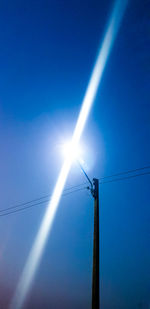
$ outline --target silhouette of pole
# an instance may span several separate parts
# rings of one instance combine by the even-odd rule
[[[87,187],[90,191],[94,199],[94,229],[93,248],[93,263],[92,282],[92,309],[99,309],[100,307],[99,285],[99,180],[95,178],[93,180],[93,184],[92,182],[88,176],[84,169],[79,161],[77,161],[79,165],[79,166],[87,179],[90,185],[90,187]]]
[[[99,180],[94,178],[93,181],[93,188],[94,206],[94,236],[93,243],[94,241],[93,248],[93,265],[92,284],[92,309],[99,309],[100,304],[99,289]]]

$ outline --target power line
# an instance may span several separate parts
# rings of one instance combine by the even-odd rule
[[[150,172],[146,172],[144,173],[143,173],[132,175],[126,177],[118,178],[106,181],[103,181],[99,183],[102,184],[114,182],[128,179],[137,177],[141,176],[148,175],[150,174]]]
[[[20,207],[36,202],[40,201],[41,200],[45,199],[49,197],[50,199],[51,195],[49,194],[48,194],[41,196],[41,197],[30,200],[26,202],[21,203],[11,206],[7,208],[2,209],[1,208],[0,213],[5,212],[7,211],[5,210],[9,210]],[[73,186],[71,186],[65,189],[64,192],[71,190],[75,188],[78,188],[88,183],[84,182],[84,183]],[[42,201],[44,202],[48,201],[46,200],[47,201]]]
[[[146,167],[136,168],[138,169],[133,169],[118,173],[107,176],[102,177],[98,180],[102,180],[105,179],[119,176],[127,174],[136,172],[147,169],[150,169],[150,166],[144,166]]]
[[[49,199],[36,203],[32,204],[27,206],[27,205],[21,208],[15,209],[16,210],[12,210],[17,207],[15,207],[11,208],[11,211],[9,211],[10,209],[10,207],[5,209],[5,213],[4,210],[0,211],[0,217],[6,216],[11,214],[19,212],[33,207],[44,204],[45,203],[47,203],[51,200]],[[77,189],[70,192],[69,192],[62,194],[62,197],[66,196],[79,191],[82,191],[86,189],[86,187],[82,187],[84,188]]]
[[[41,196],[43,197],[36,198],[29,201],[17,204],[7,208],[3,209],[0,210],[0,217],[10,215],[8,214],[16,213],[23,210],[31,208],[36,206],[41,205],[45,203],[48,203],[50,200],[51,195],[49,194],[45,195]],[[127,174],[136,172],[141,170],[145,170],[150,168],[150,166],[145,166],[147,167],[136,168],[138,169],[133,169],[123,172],[118,173],[103,177],[99,178],[100,182],[100,184],[104,184],[113,182],[120,181],[128,179],[150,174],[150,171],[142,173],[119,178],[113,179],[106,181],[101,181],[101,180],[119,176]],[[74,186],[70,186],[63,191],[67,193],[63,193],[62,196],[65,196],[73,193],[79,191],[80,191],[85,189],[89,187],[83,187],[83,185],[87,185],[89,183],[85,182]]]

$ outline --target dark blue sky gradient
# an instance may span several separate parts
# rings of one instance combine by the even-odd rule
[[[0,150],[0,209],[6,208],[19,202],[26,201],[52,192],[63,161],[60,151],[60,141],[72,134],[95,60],[107,26],[114,2],[110,0],[65,1],[17,1],[1,1],[0,6]],[[89,176],[98,178],[119,172],[150,165],[150,93],[149,89],[150,71],[150,1],[129,0],[119,31],[105,69],[102,80],[93,107],[83,134],[82,141],[85,146],[85,159]],[[100,185],[101,231],[101,297],[102,309],[136,309],[140,303],[150,305],[150,224],[149,174],[138,178]],[[91,309],[91,287],[93,220],[92,198],[86,190],[62,198],[42,260],[25,306],[26,309],[77,309]],[[45,211],[45,206],[38,207],[5,217],[0,217],[0,309],[7,309]],[[67,182],[68,186],[83,183],[85,178],[77,167],[73,166]]]

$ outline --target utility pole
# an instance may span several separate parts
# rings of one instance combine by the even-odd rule
[[[94,207],[94,236],[93,243],[94,241],[93,250],[93,266],[92,285],[92,309],[99,309],[100,304],[99,289],[99,180],[94,178],[93,181],[93,189]]]
[[[94,200],[94,229],[93,248],[93,264],[92,283],[92,309],[100,309],[100,305],[99,286],[99,180],[95,178],[93,178],[93,184],[92,182],[88,176],[84,169],[79,161],[77,161],[79,165],[79,166],[87,179],[90,185],[91,186],[86,188],[90,190],[90,191]]]

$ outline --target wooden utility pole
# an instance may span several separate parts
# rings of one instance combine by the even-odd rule
[[[92,284],[92,309],[99,309],[100,307],[99,287],[99,180],[94,178],[93,181],[93,188],[94,206],[94,233],[93,256],[93,265]]]

